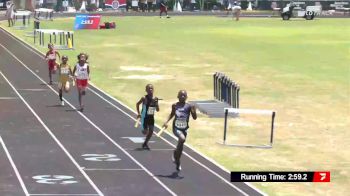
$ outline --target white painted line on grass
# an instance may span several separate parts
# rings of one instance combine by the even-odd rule
[[[30,196],[29,195],[28,191],[17,168],[5,144],[1,136],[0,137],[0,142],[9,160],[11,165],[14,170],[17,177],[24,192],[26,196]]]

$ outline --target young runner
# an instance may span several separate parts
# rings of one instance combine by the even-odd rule
[[[48,62],[49,79],[49,84],[52,85],[52,74],[54,74],[57,68],[56,57],[57,55],[60,60],[60,55],[54,48],[53,44],[49,43],[48,46],[49,51],[47,52],[45,57]]]
[[[160,3],[160,18],[162,18],[162,14],[164,11],[167,17],[167,18],[171,18],[168,16],[167,9],[167,7],[164,1],[165,0],[161,0]]]
[[[73,74],[76,80],[76,82],[78,93],[79,103],[80,107],[80,111],[83,112],[84,106],[82,100],[82,96],[83,96],[87,93],[85,92],[88,85],[88,80],[90,80],[90,71],[89,66],[87,62],[88,58],[88,55],[85,53],[81,53],[76,57],[78,58],[78,62],[74,68],[73,70]]]
[[[176,166],[177,171],[180,171],[181,169],[180,159],[182,154],[183,148],[187,135],[187,131],[189,127],[188,123],[190,114],[195,121],[197,118],[196,110],[195,106],[186,103],[187,96],[187,92],[184,90],[180,90],[178,93],[178,97],[179,101],[176,103],[172,105],[172,107],[171,112],[167,120],[163,125],[164,129],[168,127],[167,123],[175,116],[175,118],[173,122],[173,131],[174,135],[178,138],[178,143],[176,148],[173,153],[172,159]]]
[[[153,98],[154,88],[152,84],[148,84],[147,83],[146,88],[147,95],[144,96],[137,102],[136,107],[138,114],[137,118],[141,118],[141,123],[142,133],[147,136],[142,146],[143,149],[150,149],[148,145],[148,142],[152,136],[154,129],[154,115],[155,111],[159,112],[158,98],[157,97]],[[142,106],[141,115],[139,108],[140,104],[142,104]]]
[[[63,90],[67,93],[69,92],[70,86],[69,79],[73,74],[71,68],[67,62],[68,61],[68,57],[66,56],[62,56],[62,62],[59,66],[58,70],[59,76],[58,88],[59,90],[59,97],[61,105],[64,106],[64,102],[62,97],[63,91]]]

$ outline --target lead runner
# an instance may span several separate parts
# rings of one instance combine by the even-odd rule
[[[81,53],[76,57],[78,58],[78,62],[74,68],[73,73],[74,76],[76,80],[76,82],[78,93],[79,99],[80,111],[83,112],[84,106],[82,100],[82,96],[83,96],[87,93],[85,92],[88,85],[88,80],[90,80],[90,71],[89,66],[87,61],[88,59],[88,55],[85,53]]]
[[[175,116],[175,118],[173,122],[173,131],[174,135],[178,138],[178,143],[176,148],[173,153],[172,159],[173,161],[176,165],[176,169],[177,171],[181,171],[181,166],[180,159],[182,154],[183,148],[187,135],[187,131],[189,127],[188,123],[190,114],[195,121],[197,118],[196,110],[195,106],[191,105],[188,103],[186,103],[187,97],[187,92],[184,90],[180,90],[178,93],[178,97],[179,101],[176,103],[172,105],[172,109],[170,114],[167,120],[163,125],[164,129],[168,127],[167,123]]]

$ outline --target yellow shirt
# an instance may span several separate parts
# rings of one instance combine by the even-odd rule
[[[67,64],[63,64],[63,63],[59,65],[59,79],[61,82],[65,82],[69,80],[70,70],[70,66]]]

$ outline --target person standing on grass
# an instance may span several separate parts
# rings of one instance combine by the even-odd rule
[[[81,53],[76,57],[78,58],[78,62],[74,68],[73,70],[73,74],[75,78],[78,92],[78,96],[80,108],[80,111],[83,112],[84,108],[84,106],[82,100],[82,95],[83,97],[86,93],[86,89],[88,85],[88,80],[90,80],[90,71],[89,66],[87,61],[88,59],[88,55],[85,53]]]
[[[236,21],[239,21],[239,19],[241,11],[241,7],[237,1],[236,0],[233,4],[232,10],[233,18],[234,16],[236,17]]]
[[[154,128],[154,115],[155,111],[159,112],[158,98],[156,97],[153,98],[154,88],[152,84],[148,84],[147,83],[146,88],[147,95],[144,96],[137,102],[136,107],[138,115],[139,116],[136,117],[141,119],[141,123],[142,133],[147,136],[146,137],[146,138],[143,144],[142,143],[142,148],[145,149],[149,150],[148,143],[153,134]],[[140,104],[142,104],[142,106],[141,115],[139,108]]]
[[[59,93],[60,104],[63,106],[64,106],[63,95],[63,89],[67,94],[69,91],[70,87],[69,78],[74,75],[73,74],[71,68],[67,62],[68,61],[68,57],[66,56],[62,56],[62,63],[60,64],[58,69],[59,79],[58,85]],[[73,84],[74,86],[74,83]]]
[[[9,1],[8,5],[7,3],[7,7],[6,14],[5,15],[8,21],[8,25],[9,27],[14,26],[14,13],[16,12],[15,8],[15,4],[11,1]]]
[[[164,124],[163,125],[164,129],[168,127],[167,123],[175,116],[175,118],[173,122],[173,127],[172,125],[174,135],[178,138],[178,143],[176,148],[173,153],[172,160],[176,165],[176,169],[177,171],[181,171],[181,166],[180,159],[182,154],[183,148],[187,135],[187,131],[189,127],[188,122],[189,122],[190,114],[195,121],[197,118],[196,110],[195,106],[186,103],[187,97],[187,92],[184,90],[179,90],[177,98],[178,97],[179,101],[176,103],[172,105],[171,112],[168,118]]]
[[[161,0],[160,3],[160,18],[162,18],[162,14],[164,11],[167,17],[167,18],[171,18],[168,16],[167,9],[167,7],[164,1],[165,0]]]
[[[49,79],[49,84],[52,85],[52,74],[55,74],[57,68],[56,57],[57,55],[60,60],[60,54],[54,49],[54,45],[52,43],[48,44],[48,46],[49,51],[46,54],[45,58],[48,62]]]

